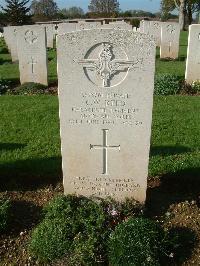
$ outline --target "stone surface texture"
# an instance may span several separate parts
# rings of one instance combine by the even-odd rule
[[[96,29],[69,33],[57,37],[58,72],[59,94],[59,107],[61,139],[62,162],[65,194],[72,193],[88,196],[95,196],[103,198],[110,196],[118,200],[123,200],[127,197],[132,197],[141,202],[145,202],[146,194],[148,169],[153,99],[155,60],[155,44],[149,36],[131,31],[123,30]]]
[[[101,22],[91,22],[79,21],[76,26],[76,30],[95,29],[101,27]]]
[[[23,26],[19,29],[17,36],[18,50],[19,62],[20,78],[21,84],[28,82],[32,82],[39,83],[46,85],[48,84],[47,79],[47,62],[46,39],[46,34],[45,27],[37,25]]]
[[[60,35],[74,31],[76,31],[76,24],[78,23],[60,23],[59,25],[58,23],[57,34]]]
[[[128,30],[132,30],[132,25],[129,24],[124,22],[118,23],[114,22],[114,23],[105,24],[101,26],[101,28],[108,29],[113,29],[118,30],[116,29]]]
[[[156,44],[159,48],[161,44],[161,28],[162,22],[156,21],[151,21],[150,23],[149,34],[153,36],[155,38]]]
[[[200,43],[200,25],[198,24],[189,26],[188,50],[187,53],[186,69],[185,78],[187,82],[188,83],[192,83],[193,81],[200,80],[200,49],[199,51]]]

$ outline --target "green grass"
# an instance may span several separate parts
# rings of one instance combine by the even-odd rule
[[[179,59],[174,61],[164,61],[159,59],[159,49],[157,49],[156,69],[156,73],[168,73],[172,74],[176,73],[179,77],[184,77],[185,73],[185,63],[187,52],[187,44],[188,32],[181,32],[180,41],[180,46]],[[12,64],[10,55],[6,53],[5,55],[1,53],[0,56],[0,77],[10,80],[16,83],[19,83],[19,75],[18,64]],[[53,49],[48,49],[48,70],[49,68],[48,79],[50,84],[53,83],[57,82],[56,61],[56,51]],[[0,43],[0,47],[4,45],[1,39]]]
[[[35,186],[41,183],[52,182],[56,182],[61,175],[61,163],[58,110],[58,100],[56,96],[0,96],[0,115],[1,119],[0,128],[0,151],[0,171],[1,175],[0,180],[0,186],[4,189],[8,187],[16,188],[20,187],[25,189],[26,186],[33,177]],[[167,173],[178,173],[190,170],[191,175],[196,173],[200,159],[200,140],[199,136],[200,128],[200,119],[199,110],[200,98],[188,96],[172,96],[164,97],[160,96],[155,98],[154,105],[151,153],[149,171],[149,176],[163,175]]]
[[[2,96],[0,99],[0,114],[1,118],[0,129],[0,148],[1,152],[0,157],[0,171],[1,175],[0,186],[3,185],[3,180],[6,179],[9,187],[9,182],[12,182],[11,186],[20,186],[20,181],[29,183],[29,179],[36,178],[38,183],[45,183],[47,179],[56,178],[60,177],[61,169],[60,146],[58,110],[58,102],[57,97],[49,96],[37,96],[33,97],[19,96]]]

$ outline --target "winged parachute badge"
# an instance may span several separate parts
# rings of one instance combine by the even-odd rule
[[[83,66],[83,67],[91,70],[95,70],[97,75],[102,79],[103,83],[102,87],[109,87],[110,85],[110,81],[114,75],[118,72],[122,72],[131,68],[135,65],[138,64],[139,60],[133,61],[126,60],[114,59],[113,60],[114,56],[112,52],[112,48],[111,44],[107,43],[103,43],[101,52],[99,53],[99,57],[96,59],[84,59],[77,62]]]

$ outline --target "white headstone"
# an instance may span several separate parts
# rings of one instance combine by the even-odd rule
[[[155,38],[156,44],[159,48],[161,44],[161,28],[162,22],[156,21],[151,21],[150,24],[149,30],[149,34],[153,36]]]
[[[161,30],[161,41],[160,54],[160,58],[169,58],[174,59],[178,58],[179,52],[179,45],[180,31],[180,27],[178,23],[172,22],[169,23],[165,22],[167,23],[162,23]]]
[[[101,26],[101,22],[91,22],[79,21],[76,26],[76,30],[92,29],[95,29],[100,27]]]
[[[123,23],[121,24],[126,23],[124,20],[121,20],[122,21],[109,22],[109,24],[120,24]]]
[[[21,84],[28,82],[40,83],[46,85],[47,85],[47,63],[46,40],[46,32],[45,28],[38,25],[30,26],[22,26],[18,32],[17,37],[18,48],[19,62],[20,78]]]
[[[4,27],[4,35],[5,41],[11,54],[12,62],[14,62],[18,61],[17,44],[17,32],[20,27],[18,26],[11,26],[7,27]]]
[[[150,141],[154,82],[155,56],[155,44],[147,35],[125,30],[94,29],[96,30],[77,31],[63,35],[58,35],[57,40],[58,72],[61,139],[62,160],[65,194],[75,193],[87,196],[95,196],[104,198],[109,196],[122,201],[127,197],[132,197],[141,202],[145,201],[146,195],[148,168]]]
[[[191,83],[194,81],[200,80],[200,36],[200,26],[199,24],[189,25],[188,49],[187,54],[186,69],[185,78],[187,82],[187,83]]]
[[[140,32],[142,33],[149,34],[150,32],[150,21],[144,20],[143,20],[140,25]]]
[[[59,25],[58,23],[57,34],[60,35],[70,32],[75,31],[76,31],[76,24],[78,23],[60,23]]]
[[[132,25],[128,24],[124,22],[122,23],[111,23],[102,25],[101,27],[107,29],[117,29],[115,30],[119,29],[128,30],[132,30]]]
[[[54,47],[54,34],[55,36],[54,28],[55,28],[53,24],[46,24],[44,25],[46,29],[47,43],[47,47],[52,48]]]

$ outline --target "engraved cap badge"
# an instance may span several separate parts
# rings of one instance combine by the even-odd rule
[[[138,62],[138,60],[134,61],[129,61],[124,51],[121,55],[125,58],[123,59],[116,59],[116,55],[113,52],[114,49],[112,44],[107,43],[102,43],[99,48],[99,46],[98,45],[93,48],[91,52],[92,56],[95,49],[101,50],[100,51],[97,59],[90,58],[90,52],[88,57],[88,54],[85,59],[78,61],[78,63],[82,65],[86,74],[86,75],[89,79],[91,81],[97,85],[99,85],[102,87],[111,87],[115,86],[119,84],[125,79],[127,75],[129,70],[135,66]],[[95,82],[94,74],[95,74],[97,78],[101,80],[102,85],[98,84],[98,82]],[[119,75],[119,79],[114,80],[114,79],[116,75]]]

